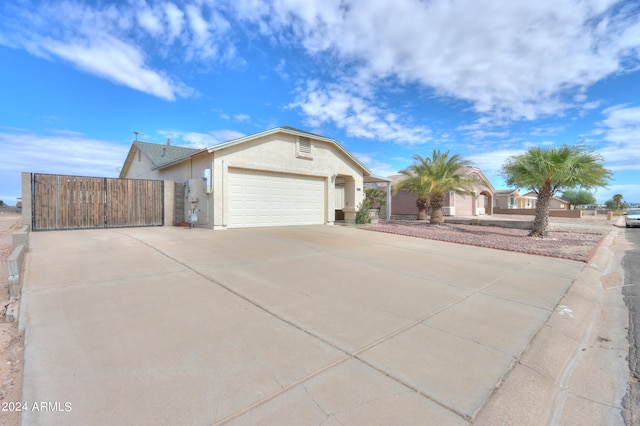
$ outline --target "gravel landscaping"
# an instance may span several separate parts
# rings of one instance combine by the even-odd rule
[[[591,218],[587,220],[577,219],[560,223],[551,223],[548,237],[543,239],[528,237],[528,230],[486,226],[453,224],[437,225],[431,225],[427,222],[420,221],[394,221],[367,226],[361,229],[371,231],[382,232],[461,244],[560,258],[588,262],[591,255],[597,245],[607,233],[606,226],[612,226],[611,222],[599,218],[596,222]]]

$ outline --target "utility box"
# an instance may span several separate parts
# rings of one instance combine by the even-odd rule
[[[204,169],[201,174],[202,184],[203,189],[206,194],[211,194],[212,190],[212,178],[211,169]]]

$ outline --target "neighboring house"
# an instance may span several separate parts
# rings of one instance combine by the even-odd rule
[[[199,150],[138,142],[133,143],[120,175],[121,178],[139,178],[177,181],[175,197],[184,199],[184,208],[177,203],[179,209],[184,209],[184,218],[198,226],[216,229],[305,224],[333,224],[337,214],[347,222],[354,222],[357,208],[364,195],[363,186],[365,182],[385,181],[372,176],[367,168],[335,140],[289,127],[279,127]]]
[[[488,215],[492,214],[492,207],[496,191],[485,175],[479,168],[473,167],[464,167],[463,172],[470,175],[478,179],[479,183],[474,189],[475,197],[470,195],[461,195],[450,192],[446,194],[443,209],[444,216],[469,216]],[[418,211],[416,205],[416,195],[403,191],[391,195],[391,216],[397,218],[415,218]],[[402,180],[405,176],[400,174],[388,177],[392,180],[391,186]]]
[[[508,189],[504,190],[496,190],[494,207],[501,209],[520,209],[535,208],[537,198],[537,194],[534,193],[534,196],[525,195],[521,195],[519,189]]]
[[[550,209],[555,210],[570,210],[570,202],[556,197],[552,197],[550,204]],[[534,198],[536,199],[534,203],[532,208],[536,208],[535,207],[537,203],[537,197],[538,195],[535,191],[531,191],[523,195],[523,197]]]
[[[531,191],[525,194],[521,195],[518,189],[509,189],[505,190],[497,190],[495,196],[495,207],[498,209],[535,209],[537,204],[537,193]],[[553,197],[551,201],[550,208],[554,210],[569,210],[570,204],[568,201]]]

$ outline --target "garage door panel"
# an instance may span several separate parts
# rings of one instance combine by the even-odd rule
[[[325,201],[324,179],[311,177],[246,170],[230,170],[230,227],[274,226],[312,224],[324,224]]]

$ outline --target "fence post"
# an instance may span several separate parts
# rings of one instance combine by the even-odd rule
[[[173,226],[175,222],[175,182],[168,180],[164,180],[163,185],[163,212],[164,210],[163,226]]]
[[[22,188],[22,226],[28,226],[31,230],[32,222],[32,174],[29,172],[21,172]]]

